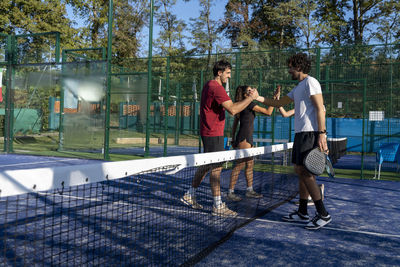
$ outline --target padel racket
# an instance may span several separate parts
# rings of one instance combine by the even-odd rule
[[[325,153],[326,157],[326,165],[325,167],[328,174],[330,178],[334,178],[335,174],[335,172],[330,159],[328,155],[326,154]]]
[[[309,152],[304,159],[304,165],[307,170],[311,173],[315,175],[319,175],[323,173],[326,167],[327,156],[324,152],[320,151],[319,147],[316,147]]]

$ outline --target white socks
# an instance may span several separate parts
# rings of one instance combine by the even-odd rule
[[[251,185],[249,188],[248,186],[246,190],[249,191],[254,191],[253,187]],[[229,189],[228,193],[232,193],[230,194],[234,193],[234,189]]]
[[[222,203],[221,196],[215,196],[214,199],[214,207],[218,208]]]

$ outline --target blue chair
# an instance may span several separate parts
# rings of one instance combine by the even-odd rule
[[[384,143],[380,144],[379,149],[376,155],[375,171],[375,175],[374,178],[376,178],[380,179],[380,173],[383,162],[387,162],[396,163],[397,167],[396,172],[400,171],[399,170],[400,164],[400,143]],[[378,176],[376,176],[377,170],[377,165],[379,166],[378,169]]]

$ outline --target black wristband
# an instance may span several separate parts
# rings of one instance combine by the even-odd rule
[[[327,134],[327,133],[326,129],[322,131],[318,131],[319,134]]]

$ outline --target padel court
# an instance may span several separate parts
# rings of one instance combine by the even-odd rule
[[[286,203],[262,217],[237,230],[228,241],[216,249],[196,266],[400,266],[400,210],[399,203],[400,187],[399,182],[371,180],[360,180],[337,178],[333,179],[319,178],[317,182],[325,184],[325,204],[332,217],[332,222],[322,229],[315,231],[305,230],[302,224],[282,222],[281,217],[298,207],[292,202]],[[315,212],[314,206],[308,207],[309,215]]]
[[[173,174],[145,173],[121,179],[58,189],[49,192],[10,197],[0,202],[2,218],[1,237],[2,262],[4,266],[43,265],[73,266],[84,265],[100,265],[106,263],[128,264],[133,258],[136,266],[182,266],[274,266],[291,265],[300,266],[319,265],[342,266],[378,265],[393,266],[400,264],[400,235],[398,198],[400,191],[398,182],[375,180],[318,178],[318,182],[325,185],[325,204],[333,219],[332,223],[318,231],[308,231],[299,224],[282,222],[280,218],[298,206],[294,205],[298,179],[292,174],[285,174],[288,165],[276,173],[258,175],[255,168],[255,174],[259,179],[255,185],[255,190],[262,193],[264,197],[258,200],[244,198],[241,202],[227,202],[230,208],[238,212],[239,216],[235,218],[219,218],[211,215],[212,200],[210,196],[209,181],[207,177],[202,184],[198,194],[198,201],[204,206],[204,210],[194,210],[182,204],[179,200],[191,182],[194,169],[182,171]],[[53,168],[96,163],[101,161],[32,156],[0,155],[1,171],[43,167]],[[231,171],[224,170],[221,177],[222,196],[225,200]],[[244,197],[246,185],[244,177],[240,177],[236,186],[236,193]],[[286,153],[273,156],[287,165]],[[271,156],[263,155],[260,161],[271,161]],[[313,214],[315,207],[309,206],[309,214]]]
[[[210,186],[207,176],[198,191],[198,200],[205,208],[199,212],[181,203],[180,198],[189,187],[196,168],[190,167],[168,174],[167,170],[174,169],[177,162],[171,158],[171,166],[164,166],[162,170],[152,167],[156,159],[146,159],[140,162],[149,163],[146,172],[120,179],[109,179],[108,175],[102,182],[92,182],[96,175],[89,176],[94,168],[102,168],[103,164],[117,164],[115,173],[122,162],[115,162],[85,161],[80,162],[67,159],[24,156],[12,156],[9,161],[4,160],[2,172],[3,181],[9,181],[16,191],[26,191],[31,192],[1,197],[0,210],[1,261],[3,266],[22,266],[26,265],[57,266],[108,265],[163,266],[193,265],[229,236],[235,229],[294,197],[297,189],[291,173],[272,173],[271,168],[284,170],[287,166],[279,167],[280,163],[271,167],[271,158],[261,157],[260,162],[268,162],[268,167],[264,170],[259,163],[254,171],[255,181],[254,188],[265,196],[260,199],[250,199],[229,206],[240,214],[236,217],[220,217],[211,215],[212,200],[209,190]],[[53,190],[41,191],[39,183],[29,187],[18,182],[18,172],[32,173],[32,179],[36,179],[38,169],[43,175],[43,183],[52,182],[61,186]],[[68,173],[81,172],[86,179],[82,184],[69,186],[75,178],[57,183],[59,169],[68,170]],[[226,193],[231,170],[227,169],[222,172],[222,191]],[[237,192],[241,192],[245,187],[244,177],[237,183]],[[275,161],[286,163],[277,151]],[[4,188],[4,182],[1,189],[4,195],[10,192]],[[28,170],[19,168],[24,164],[29,165]],[[237,154],[232,150],[229,154]]]

